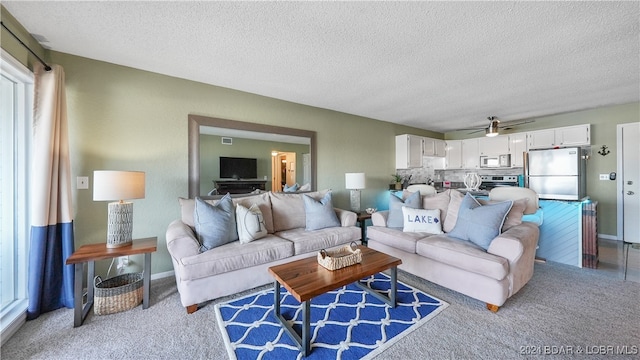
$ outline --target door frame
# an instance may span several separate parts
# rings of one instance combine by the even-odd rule
[[[616,200],[617,202],[617,229],[616,240],[621,241],[623,240],[623,234],[624,230],[623,226],[624,212],[624,195],[623,191],[624,187],[624,179],[623,156],[622,157],[623,149],[623,144],[622,140],[623,132],[623,127],[637,123],[633,122],[632,123],[618,124],[616,127],[616,160],[617,174],[616,178],[617,196]]]

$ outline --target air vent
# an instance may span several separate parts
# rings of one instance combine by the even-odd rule
[[[221,141],[223,145],[232,145],[233,140],[231,139],[233,138],[227,137],[223,137],[220,139],[222,139]]]

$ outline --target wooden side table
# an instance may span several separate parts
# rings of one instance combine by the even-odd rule
[[[371,218],[372,215],[365,212],[359,212],[361,213],[357,213],[357,221],[361,229],[361,240],[363,245],[367,245],[366,230],[366,220]]]
[[[157,251],[157,237],[149,237],[151,238],[137,239],[133,240],[131,245],[115,248],[106,248],[106,242],[84,245],[72,254],[66,261],[67,265],[75,264],[74,301],[74,327],[81,326],[89,311],[93,305],[94,299],[94,291],[93,282],[95,271],[95,261],[130,255],[140,254],[144,254],[143,289],[143,310],[149,307],[150,276],[151,260],[151,253]],[[87,284],[87,301],[85,305],[82,301],[83,295],[82,287],[84,275],[84,262],[88,263]]]

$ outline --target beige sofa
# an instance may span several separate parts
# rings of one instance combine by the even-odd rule
[[[182,305],[186,307],[188,313],[193,313],[201,303],[269,283],[274,280],[267,270],[271,266],[311,256],[322,249],[331,249],[355,241],[359,244],[361,237],[360,228],[355,226],[356,214],[347,210],[334,209],[342,226],[310,231],[305,230],[306,221],[303,194],[279,193],[268,192],[260,194],[235,198],[233,200],[234,205],[241,204],[246,207],[256,204],[261,210],[268,233],[266,237],[244,244],[236,241],[199,253],[200,244],[196,236],[193,216],[195,204],[194,199],[180,199],[182,218],[171,223],[166,232],[167,247],[173,263],[177,285]],[[326,191],[305,193],[317,200],[324,195]],[[207,201],[215,204],[215,199]]]
[[[529,214],[535,213],[538,206],[538,197],[533,191],[523,188],[496,188],[490,194],[490,199],[500,201],[517,199],[504,225],[510,228],[495,237],[486,250],[470,242],[452,238],[447,234],[456,226],[458,207],[464,195],[453,189],[439,194],[422,196],[422,204],[425,209],[439,208],[442,216],[444,234],[434,234],[415,232],[403,232],[402,228],[387,228],[388,211],[373,213],[371,226],[367,228],[367,245],[372,248],[400,258],[404,261],[398,268],[486,303],[487,308],[495,312],[510,297],[520,290],[532,277],[539,230],[536,224],[521,221],[522,213]],[[524,208],[519,215],[516,202],[520,209]]]

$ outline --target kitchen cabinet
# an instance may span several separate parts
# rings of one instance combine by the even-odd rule
[[[479,152],[480,156],[496,156],[498,155],[509,154],[509,137],[506,135],[501,135],[499,136],[478,138],[478,144]]]
[[[428,138],[423,138],[423,156],[438,157],[446,157],[446,145],[444,140]]]
[[[523,153],[526,152],[526,133],[517,133],[508,135],[511,158],[511,167],[524,167]]]
[[[529,132],[527,133],[528,143],[528,149],[545,148],[549,148],[555,146],[555,129],[547,129],[545,130],[541,130]]]
[[[446,169],[462,169],[462,140],[447,140],[446,143],[446,152],[445,165]]]
[[[564,147],[575,146],[591,146],[590,135],[590,124],[579,125],[527,132],[528,144],[528,149],[550,148],[558,146]]]
[[[473,139],[468,139],[462,140],[462,168],[467,169],[477,169],[480,167],[479,154],[479,142],[477,137]]]
[[[590,138],[590,124],[586,124],[584,125],[580,125],[560,128],[556,129],[555,134],[556,141],[557,145],[565,147],[570,146],[587,146],[591,145]]]
[[[422,167],[423,145],[423,138],[419,136],[406,134],[396,136],[395,140],[396,142],[396,169],[405,169]]]

